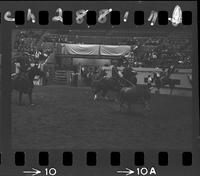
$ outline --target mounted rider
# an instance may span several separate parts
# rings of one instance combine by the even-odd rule
[[[148,75],[147,80],[147,85],[149,89],[152,88],[152,84],[153,80],[151,76],[152,75]]]
[[[133,70],[131,66],[128,64],[126,64],[124,69],[122,73],[123,75],[123,77],[124,79],[129,81],[135,85],[137,84],[137,77],[136,79],[137,72]],[[127,83],[127,85],[131,86],[130,85],[130,84]]]
[[[116,80],[118,80],[120,76],[119,77],[119,72],[117,66],[117,64],[114,64],[112,67],[112,78]]]
[[[94,75],[95,75],[95,79],[98,80],[99,80],[106,77],[107,74],[105,70],[100,66],[96,69],[96,71]]]
[[[26,78],[26,74],[29,68],[30,68],[30,64],[28,60],[25,56],[26,55],[22,55],[18,61],[20,65],[19,64],[18,70],[19,68],[19,74],[18,72],[17,78],[23,79]]]
[[[168,78],[169,78],[170,75],[175,72],[175,65],[170,65],[172,66],[169,66],[166,73]]]
[[[123,72],[123,77],[129,80],[130,80],[130,79],[132,75],[132,71],[133,71],[131,67],[129,67],[131,66],[127,64],[124,69]]]
[[[172,73],[174,73],[175,69],[175,65],[171,65],[166,69],[163,68],[162,73],[161,71],[161,76],[160,77],[162,78],[160,78],[162,82],[165,82],[169,80]]]

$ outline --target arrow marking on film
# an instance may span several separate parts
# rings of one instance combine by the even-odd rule
[[[34,168],[32,168],[32,171],[23,171],[24,174],[31,174],[33,176],[37,175],[41,173],[41,171]]]
[[[125,171],[117,171],[117,173],[121,173],[126,174],[126,176],[130,175],[134,173],[134,171],[128,168],[127,167]]]

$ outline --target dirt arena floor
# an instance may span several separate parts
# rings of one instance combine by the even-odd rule
[[[131,113],[119,112],[119,105],[115,102],[102,100],[94,101],[88,93],[86,88],[77,88],[55,85],[49,86],[35,86],[33,96],[34,106],[28,105],[28,96],[23,97],[25,105],[21,106],[18,105],[18,94],[15,92],[12,93],[12,148],[37,149],[121,149],[191,149],[192,145],[192,97],[169,95],[157,95],[153,94],[150,103],[151,107],[151,111],[144,111],[143,107],[139,105],[134,106]]]

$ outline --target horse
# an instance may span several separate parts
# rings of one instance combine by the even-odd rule
[[[137,85],[137,76],[136,78],[137,72],[133,70],[130,66],[127,66],[123,69],[122,74],[123,75],[122,78],[124,80],[125,86],[129,87],[129,86],[133,84],[133,85]]]
[[[131,111],[131,106],[134,104],[140,103],[143,104],[146,110],[150,110],[149,103],[149,101],[151,97],[151,89],[146,85],[133,85],[130,87],[124,87],[120,90],[119,99],[120,107],[120,111],[122,111],[124,107],[124,105],[127,105],[128,109],[128,111]]]
[[[157,88],[157,93],[160,93],[160,88],[165,86],[168,85],[169,85],[170,91],[170,95],[172,95],[172,92],[175,87],[176,84],[180,84],[176,82],[181,80],[173,79],[170,78],[171,74],[172,74],[178,71],[177,69],[176,71],[176,67],[175,65],[171,65],[170,68],[169,66],[166,72],[165,69],[161,72],[161,76],[160,74],[159,77],[157,73],[154,73],[154,77],[153,79],[155,83],[155,87]]]
[[[175,87],[177,80],[175,79],[168,78],[165,78],[161,79],[162,88],[163,87],[167,85],[169,85],[170,91],[170,95],[172,95],[172,93]]]
[[[125,74],[125,76],[121,76],[117,74],[115,77],[106,77],[105,72],[104,73],[99,75],[101,76],[96,78],[98,79],[93,79],[92,85],[91,86],[94,91],[94,100],[98,99],[97,98],[97,94],[101,92],[103,93],[101,94],[105,99],[109,99],[106,96],[109,91],[111,91],[119,93],[121,88],[124,87],[130,86],[137,85],[137,81],[136,74],[132,72],[130,73],[128,79]]]
[[[154,73],[154,77],[153,79],[155,83],[155,87],[157,88],[157,93],[160,93],[160,88],[165,87],[163,86],[169,85],[170,91],[170,95],[172,95],[172,93],[175,87],[177,81],[176,79],[172,79],[168,77],[165,76],[161,77],[160,77],[155,74]]]
[[[95,101],[98,97],[98,93],[102,93],[101,94],[104,99],[109,99],[106,96],[109,91],[113,91],[119,93],[122,86],[119,80],[115,78],[109,77],[104,77],[102,78],[97,80],[93,80],[91,86],[92,89],[94,94],[94,99]]]
[[[34,82],[33,84],[34,78],[35,76],[44,77],[45,75],[45,73],[41,70],[39,69],[37,65],[30,67],[30,69],[25,72],[22,72],[18,74],[13,78],[12,79],[12,90],[15,90],[19,92],[19,105],[22,105],[22,95],[24,94],[28,94],[29,98],[30,105],[33,105],[32,100],[32,93],[34,86]]]
[[[132,85],[137,85],[137,79],[136,74],[131,72],[131,74],[126,76],[125,74],[122,78],[121,78],[124,83],[124,85],[128,87]]]

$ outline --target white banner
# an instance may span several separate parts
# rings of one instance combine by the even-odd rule
[[[83,65],[91,65],[98,66],[102,66],[106,64],[110,65],[110,60],[108,59],[94,59],[80,58],[73,58],[73,64],[80,65],[78,64]]]
[[[100,48],[100,54],[102,55],[117,56],[125,55],[130,52],[131,48],[131,46],[125,45],[101,45]]]
[[[99,45],[95,45],[79,44],[62,44],[61,43],[62,47],[61,53],[64,54],[69,54],[84,55],[99,55]]]

